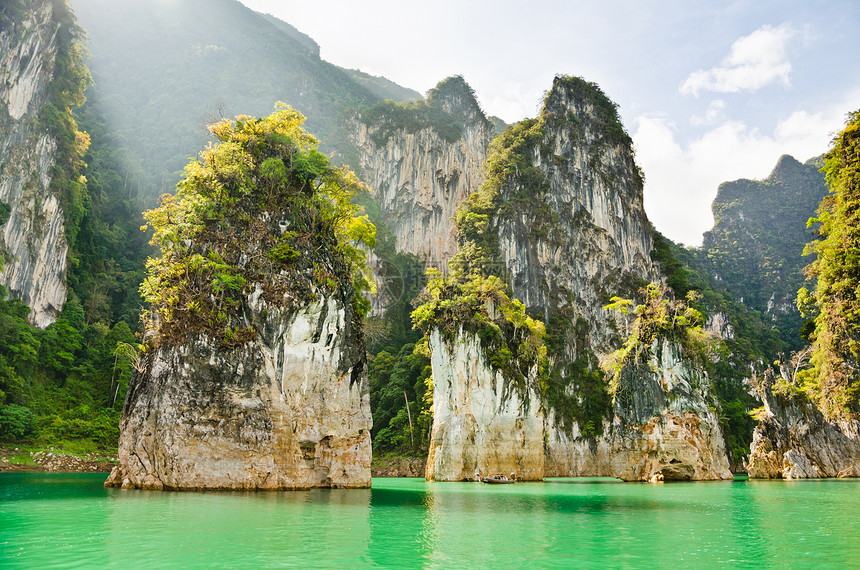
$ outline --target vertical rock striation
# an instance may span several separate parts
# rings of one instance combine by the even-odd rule
[[[134,381],[123,412],[119,450],[120,465],[112,473],[106,485],[150,489],[230,489],[267,490],[330,487],[370,487],[370,409],[364,357],[356,329],[352,325],[352,307],[335,295],[293,312],[268,305],[258,290],[247,299],[247,316],[257,333],[257,340],[232,351],[219,351],[217,340],[201,335],[179,346],[162,348],[146,357],[145,368]]]
[[[616,314],[603,309],[613,296],[635,297],[642,286],[661,277],[651,258],[653,239],[643,206],[641,174],[634,160],[631,140],[621,127],[614,104],[594,85],[577,78],[559,76],[547,96],[540,117],[513,125],[492,143],[486,169],[487,180],[479,193],[470,197],[457,217],[461,252],[453,262],[458,274],[488,273],[499,276],[510,285],[511,295],[547,323],[547,367],[540,376],[536,365],[523,380],[515,381],[479,355],[477,339],[462,331],[452,340],[441,342],[437,336],[430,335],[434,383],[434,424],[427,478],[452,481],[470,477],[474,467],[511,465],[536,476],[615,476],[626,480],[731,478],[707,376],[699,365],[674,342],[657,342],[647,350],[647,358],[625,365],[614,400],[598,370],[598,356],[620,347],[627,323]]]
[[[448,481],[474,480],[475,473],[490,475],[514,473],[521,480],[541,480],[544,475],[544,421],[539,395],[532,385],[520,390],[500,372],[488,364],[479,337],[461,330],[454,342],[446,341],[437,328],[430,335],[434,386],[433,403],[434,419],[426,475],[427,480]]]
[[[774,393],[774,379],[772,374],[766,374],[759,391],[764,403],[764,414],[754,431],[749,462],[747,467],[750,477],[795,479],[829,477],[860,477],[860,422],[854,419],[840,418],[829,422],[817,407],[810,401],[798,395]]]
[[[493,137],[493,126],[481,110],[470,87],[459,77],[452,77],[442,82],[428,93],[427,100],[401,106],[386,103],[366,111],[352,121],[351,134],[359,153],[359,173],[379,205],[385,224],[395,237],[397,251],[425,258],[429,266],[444,268],[458,249],[454,221],[456,210],[466,197],[479,189],[483,181],[482,168],[489,144]]]
[[[508,176],[498,185],[502,207],[495,222],[500,254],[515,298],[519,299],[529,308],[541,311],[547,319],[564,307],[589,324],[588,345],[594,350],[607,350],[616,327],[614,316],[602,308],[612,295],[625,294],[632,296],[641,284],[656,279],[657,273],[650,258],[653,242],[643,205],[642,178],[634,159],[631,141],[619,124],[614,106],[597,87],[576,78],[556,77],[541,114],[526,136],[533,137],[523,152],[532,171],[526,176]]]
[[[30,320],[37,326],[43,328],[55,321],[66,299],[67,246],[63,211],[51,184],[57,165],[58,141],[45,125],[42,114],[51,102],[51,84],[55,77],[60,38],[59,34],[66,7],[49,0],[35,0],[27,3],[11,1],[0,14],[0,166],[0,200],[10,207],[9,218],[0,228],[0,258],[3,262],[0,282],[12,296],[19,298],[32,309]]]

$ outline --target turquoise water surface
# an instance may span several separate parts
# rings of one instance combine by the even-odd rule
[[[501,486],[466,483],[427,483],[420,479],[374,479],[372,490],[322,490],[270,493],[190,493],[127,491],[102,488],[103,474],[0,474],[0,567],[70,566],[135,567],[251,567],[296,566],[307,568],[399,567],[461,568],[468,567],[622,567],[699,568],[716,566],[815,567],[860,567],[860,480],[798,481],[751,481],[662,484],[624,484],[604,479],[561,479]]]

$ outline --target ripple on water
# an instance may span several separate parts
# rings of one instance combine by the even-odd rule
[[[0,566],[146,566],[219,567],[230,566],[393,567],[510,566],[526,563],[534,567],[678,566],[745,565],[860,566],[859,482],[855,480],[786,482],[768,481],[664,484],[617,484],[611,480],[554,480],[497,487],[470,483],[427,483],[420,479],[375,479],[373,490],[321,490],[275,493],[169,493],[103,489],[100,474],[0,474]]]

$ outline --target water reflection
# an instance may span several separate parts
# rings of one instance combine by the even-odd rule
[[[109,550],[123,553],[122,543],[130,538],[141,545],[136,554],[142,563],[150,565],[152,560],[171,561],[179,559],[194,559],[199,566],[246,565],[299,565],[322,555],[333,564],[348,564],[366,555],[370,533],[369,526],[370,490],[335,490],[319,489],[310,491],[247,493],[149,493],[115,491],[110,510],[109,525],[116,531],[111,534]],[[120,560],[110,560],[118,565],[129,560],[124,554]],[[175,537],[183,537],[178,544]],[[132,530],[128,521],[134,521]]]
[[[0,474],[0,566],[80,565],[109,567],[164,566],[198,567],[275,566],[436,568],[441,567],[535,566],[606,567],[753,565],[778,566],[860,566],[859,482],[728,482],[655,485],[570,481],[493,486],[470,483],[427,483],[420,479],[376,479],[372,490],[322,490],[276,493],[170,493],[103,489],[101,475]]]

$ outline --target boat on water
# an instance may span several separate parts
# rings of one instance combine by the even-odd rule
[[[481,483],[490,484],[511,484],[517,482],[514,480],[506,479],[502,478],[486,477],[482,477],[480,480]]]
[[[484,477],[477,473],[476,474],[476,478],[479,482],[489,484],[506,484],[515,483],[517,480],[515,474],[512,473],[510,477],[507,477],[502,475],[498,475],[494,477]]]

